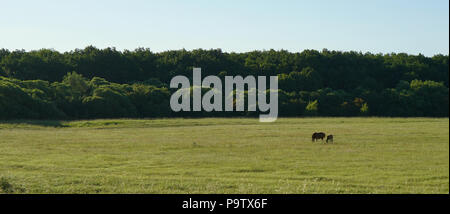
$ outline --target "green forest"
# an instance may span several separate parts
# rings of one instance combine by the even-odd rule
[[[170,97],[175,90],[168,87],[172,77],[177,75],[192,76],[192,67],[202,67],[202,76],[215,75],[221,78],[228,76],[279,76],[279,116],[286,117],[313,116],[377,116],[400,117],[449,117],[449,55],[439,55],[431,57],[401,53],[384,54],[332,51],[325,49],[321,51],[309,50],[294,53],[283,50],[270,50],[241,53],[228,53],[218,49],[177,50],[154,53],[149,49],[139,48],[132,51],[127,50],[121,51],[111,48],[99,49],[92,46],[62,53],[51,49],[44,49],[32,51],[0,49],[0,119],[73,119],[118,118],[192,117],[257,116],[259,112],[172,112],[169,105]]]

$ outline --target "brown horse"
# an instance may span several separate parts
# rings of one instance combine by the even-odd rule
[[[328,135],[326,141],[328,144],[328,140],[329,141],[333,142],[333,135]]]
[[[312,140],[313,142],[319,140],[317,139],[321,139],[323,142],[324,137],[325,139],[326,134],[322,132],[316,133],[317,132],[313,133],[312,138]]]

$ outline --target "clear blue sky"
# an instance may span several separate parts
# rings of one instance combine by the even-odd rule
[[[101,48],[112,46],[120,50],[127,49],[133,50],[137,47],[147,47],[156,52],[184,48],[188,50],[199,48],[219,48],[228,52],[241,52],[268,49],[284,49],[295,52],[307,49],[351,50],[378,53],[404,52],[412,54],[421,53],[428,56],[440,53],[449,54],[449,0],[325,0],[295,1],[279,0],[275,1],[253,0],[232,0],[220,1],[206,0],[176,1],[172,0],[156,1],[133,0],[113,1],[87,0],[67,1],[49,0],[33,1],[16,0],[0,2],[0,48],[33,50],[43,48],[51,48],[61,51],[65,51],[92,45]]]

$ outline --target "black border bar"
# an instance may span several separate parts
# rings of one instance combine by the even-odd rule
[[[404,194],[376,194],[370,195],[360,194],[326,195],[322,194],[304,195],[260,194],[94,194],[96,195],[87,194],[83,195],[79,194],[74,195],[70,194],[22,194],[0,195],[0,205],[10,205],[14,204],[21,205],[16,207],[26,207],[29,203],[35,208],[46,206],[61,206],[84,211],[88,206],[90,210],[95,209],[101,210],[106,209],[111,209],[117,211],[144,210],[144,213],[155,213],[150,211],[155,210],[185,212],[205,213],[228,212],[253,212],[287,210],[301,210],[306,211],[301,213],[312,213],[305,210],[324,211],[351,211],[361,206],[366,208],[360,212],[374,211],[383,212],[395,210],[403,211],[406,210],[415,210],[419,208],[426,208],[430,211],[436,209],[444,208],[448,209],[449,195],[447,194],[426,195]],[[211,211],[210,207],[195,208],[191,207],[187,208],[183,208],[183,204],[187,203],[194,207],[194,201],[198,202],[215,201],[215,208]]]

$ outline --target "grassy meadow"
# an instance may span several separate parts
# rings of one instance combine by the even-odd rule
[[[143,120],[125,119],[115,120],[57,121],[0,121],[0,192],[7,193],[283,193],[449,193],[449,118],[281,118],[273,123],[260,123],[256,118],[206,118],[202,119],[165,119]],[[334,143],[311,142],[311,134],[317,131],[322,131],[334,135]]]

